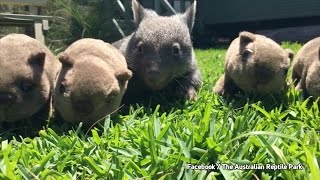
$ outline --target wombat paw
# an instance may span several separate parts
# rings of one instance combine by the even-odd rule
[[[176,92],[176,96],[179,98],[185,98],[191,101],[195,101],[197,98],[197,94],[195,89],[193,88],[189,89],[183,89],[185,90],[177,89]]]
[[[214,86],[216,87],[213,88],[213,92],[221,96],[223,96],[225,93],[223,88],[219,87]]]
[[[295,87],[295,91],[296,89],[297,91],[302,90],[301,83],[300,81]]]
[[[197,98],[197,94],[195,90],[194,89],[190,89],[189,91],[188,89],[187,96],[188,100],[193,101],[195,101]]]

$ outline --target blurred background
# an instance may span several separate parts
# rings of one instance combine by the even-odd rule
[[[82,38],[89,37],[101,39],[108,42],[113,42],[120,39],[124,36],[129,35],[135,29],[132,19],[131,0],[0,0],[0,38],[10,33],[25,33],[34,37],[36,36],[36,22],[43,32],[45,44],[51,48],[56,54],[76,40]],[[198,0],[197,15],[192,35],[195,47],[212,47],[221,44],[228,44],[231,40],[237,36],[239,32],[245,30],[265,35],[273,39],[278,42],[287,41],[291,41],[303,43],[315,37],[320,36],[320,0],[284,0],[280,1],[274,0],[262,1],[248,0],[238,1],[226,0],[222,1],[214,0]],[[191,0],[141,0],[139,1],[144,7],[153,9],[162,15],[171,15],[176,13],[183,12],[189,7],[192,2]]]

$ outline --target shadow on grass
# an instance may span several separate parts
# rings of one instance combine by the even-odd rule
[[[154,111],[159,104],[160,106],[158,111],[160,114],[165,113],[169,113],[175,110],[188,108],[187,107],[190,105],[190,101],[187,100],[187,98],[178,98],[170,94],[163,92],[157,92],[159,93],[149,94],[145,95],[147,96],[142,97],[137,100],[133,102],[124,102],[124,106],[118,111],[122,115],[126,115],[130,114],[130,108],[137,109],[141,107],[144,107],[146,115],[150,115],[154,113]]]
[[[292,87],[286,91],[282,91],[277,94],[257,95],[252,93],[248,93],[240,92],[232,96],[229,95],[221,97],[221,100],[223,104],[231,106],[234,109],[238,109],[243,107],[247,104],[253,104],[257,103],[267,111],[270,111],[275,108],[279,108],[281,106],[285,108],[287,108],[291,105],[289,104],[293,104],[297,101],[303,101],[303,99],[305,99],[301,93],[296,91]]]
[[[108,115],[100,119],[95,121],[92,125],[88,126],[84,125],[80,122],[71,123],[63,120],[63,118],[58,114],[60,113],[55,113],[55,117],[54,117],[52,122],[51,120],[48,124],[48,127],[52,129],[57,134],[61,136],[64,135],[69,134],[69,131],[75,131],[80,128],[79,135],[86,136],[91,136],[90,130],[93,129],[103,130],[105,125],[105,121],[109,118],[110,120],[110,117]],[[116,112],[111,115],[112,123],[114,124],[121,123],[121,118],[120,118],[118,113]]]
[[[149,116],[155,113],[154,112],[159,104],[158,113],[162,114],[164,113],[169,114],[173,112],[181,110],[181,112],[186,109],[190,109],[190,106],[195,107],[202,103],[206,103],[207,100],[202,100],[200,96],[198,100],[199,101],[191,102],[186,99],[178,99],[169,94],[158,93],[141,99],[137,103],[127,104],[120,107],[118,111],[114,113],[111,117],[112,124],[115,125],[118,123],[122,124],[124,118],[121,116],[130,116],[130,118],[137,118],[132,113],[136,113],[139,108],[142,108],[142,111],[136,115],[139,116]],[[14,138],[18,139],[21,137],[27,137],[32,138],[39,135],[39,131],[43,129],[51,128],[59,135],[66,135],[70,130],[74,131],[79,128],[79,123],[69,123],[63,120],[59,114],[55,113],[53,117],[48,120],[48,112],[41,112],[34,116],[34,117],[27,120],[14,123],[3,123],[0,127],[0,134],[1,140]],[[288,91],[281,92],[275,95],[258,96],[253,94],[239,93],[233,96],[218,97],[220,106],[228,106],[235,110],[243,108],[247,104],[257,104],[262,107],[267,111],[270,111],[275,108],[281,106],[286,109],[297,101],[305,99],[291,87]],[[90,130],[94,128],[102,132],[106,124],[104,123],[106,118],[103,118],[93,126],[87,127],[82,125],[80,134],[91,136]],[[312,100],[308,104],[312,105]]]
[[[49,109],[48,105],[44,106],[39,112],[32,116],[32,117],[15,122],[1,122],[0,127],[0,139],[2,140],[6,140],[6,139],[10,140],[14,138],[16,139],[20,139],[20,137],[25,138],[27,137],[32,138],[38,135],[40,130],[46,128],[48,123]]]

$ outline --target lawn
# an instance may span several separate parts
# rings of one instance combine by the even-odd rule
[[[195,50],[204,81],[196,102],[177,103],[175,107],[169,108],[164,104],[154,107],[144,107],[136,105],[114,117],[106,117],[105,122],[90,130],[84,130],[80,125],[71,130],[62,130],[55,126],[53,122],[37,133],[36,137],[18,136],[7,139],[9,132],[2,132],[1,136],[0,169],[0,179],[149,179],[279,179],[318,179],[320,175],[319,167],[320,157],[320,115],[318,101],[305,100],[291,87],[287,92],[283,92],[278,95],[262,97],[242,94],[237,95],[234,99],[228,98],[224,99],[212,93],[212,87],[223,71],[223,62],[226,49]],[[211,170],[194,170],[189,168],[197,165],[211,165],[205,167]],[[297,51],[301,45],[286,43],[282,45]]]

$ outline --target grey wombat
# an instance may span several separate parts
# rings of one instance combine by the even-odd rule
[[[54,86],[54,79],[60,67],[59,61],[55,59],[54,55],[50,51],[50,50],[38,41],[28,36],[21,34],[10,34],[0,39],[0,121],[15,122],[30,117],[38,112],[47,105],[50,101]]]
[[[272,40],[264,36],[255,34],[248,32],[241,32],[238,38],[234,39],[227,50],[224,69],[225,73],[216,83],[214,90],[218,95],[230,94],[232,95],[241,90],[245,92],[254,93],[262,95],[270,93],[276,93],[281,91],[285,87],[287,74],[293,54],[289,49],[285,50]]]
[[[292,78],[294,81],[295,87],[297,90],[302,89],[305,96],[309,96],[310,95],[315,97],[316,98],[320,96],[320,41],[320,37],[311,40],[302,47],[298,52],[294,62],[292,73]]]
[[[133,76],[128,85],[128,89],[124,100],[131,99],[137,99],[142,96],[160,91],[172,94],[174,97],[181,98],[185,97],[191,100],[196,100],[196,92],[201,84],[201,76],[196,63],[195,56],[190,35],[193,27],[196,10],[196,0],[184,14],[179,14],[167,17],[158,15],[153,10],[145,9],[135,0],[132,1],[134,20],[137,27],[135,32],[129,36],[113,44],[120,49],[125,56],[129,69],[133,71]]]
[[[93,124],[98,120],[115,111],[119,106],[123,95],[126,89],[128,80],[130,79],[132,74],[130,70],[127,69],[127,65],[124,57],[119,50],[115,48],[111,45],[100,40],[86,38],[76,41],[71,45],[60,55],[59,59],[62,64],[62,68],[58,76],[54,97],[56,110],[61,115],[64,120],[71,122],[78,122],[82,121],[84,125],[89,126]]]

